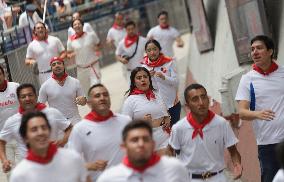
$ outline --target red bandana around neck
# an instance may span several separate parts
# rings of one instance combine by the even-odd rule
[[[111,26],[115,29],[118,30],[122,30],[124,27],[124,25],[120,25],[120,27],[117,23],[113,22],[115,23]]]
[[[129,47],[136,42],[139,36],[137,35],[139,34],[136,34],[132,36],[126,35],[126,36],[124,40],[125,47],[128,48]]]
[[[48,106],[44,105],[46,104],[41,103],[37,103],[35,107],[35,110],[40,111],[41,111]],[[23,106],[20,106],[18,111],[21,115],[22,114],[26,111],[21,107]]]
[[[84,32],[83,32],[79,34],[75,33],[74,35],[70,36],[70,40],[72,41],[80,38],[86,33]]]
[[[53,158],[57,151],[57,146],[55,144],[51,143],[50,143],[48,148],[47,155],[44,157],[39,156],[36,154],[30,149],[28,150],[27,154],[26,159],[34,162],[42,164],[46,164],[52,161]]]
[[[270,66],[268,70],[265,72],[259,67],[255,64],[253,64],[253,70],[254,70],[263,75],[266,76],[275,71],[278,69],[278,65],[273,61],[272,61]]]
[[[146,91],[139,90],[138,88],[134,88],[132,92],[131,91],[130,95],[136,95],[145,94],[145,95],[148,100],[155,99],[156,99],[154,92],[150,89],[149,89]]]
[[[198,123],[193,117],[191,112],[187,114],[187,119],[189,123],[194,129],[192,136],[192,140],[193,139],[199,134],[202,139],[203,139],[203,131],[202,131],[205,126],[211,122],[215,115],[215,113],[213,113],[213,112],[209,110],[208,112],[208,116],[204,119],[202,123]]]
[[[158,67],[163,65],[173,60],[172,59],[171,57],[164,56],[164,54],[160,53],[160,55],[156,61],[150,61],[150,60],[147,55],[146,57],[145,55],[144,60],[143,64],[145,64],[150,67]]]
[[[146,164],[145,165],[141,167],[137,167],[132,164],[129,160],[127,156],[125,156],[122,162],[124,165],[130,168],[131,168],[136,171],[140,173],[142,173],[147,169],[155,165],[160,161],[161,157],[158,155],[154,153],[150,158]]]
[[[45,40],[38,40],[40,39],[36,36],[33,36],[33,39],[38,41],[42,41],[46,43],[48,43],[48,35],[46,35],[44,39]]]
[[[0,86],[0,92],[4,92],[7,88],[8,85],[8,81],[6,80],[4,80],[2,84]]]
[[[160,25],[160,28],[163,29],[169,29],[169,25],[167,24],[165,25]]]
[[[54,74],[52,74],[52,78],[60,82],[64,81],[68,76],[68,75],[65,71],[64,74],[60,77],[58,77]]]
[[[103,122],[114,116],[113,112],[111,111],[108,112],[110,113],[106,116],[102,116],[97,113],[98,112],[93,111],[89,113],[85,116],[85,119],[96,122]]]

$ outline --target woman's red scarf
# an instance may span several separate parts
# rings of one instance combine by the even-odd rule
[[[126,35],[126,36],[124,40],[125,47],[128,48],[129,47],[136,42],[139,36],[137,35],[139,34],[136,34],[132,36]]]
[[[54,74],[52,74],[52,78],[60,82],[65,80],[68,76],[68,75],[65,71],[64,74],[60,77],[58,77]]]
[[[143,64],[145,64],[150,67],[158,67],[163,65],[167,63],[172,61],[172,58],[170,57],[164,56],[164,54],[160,53],[160,54],[157,60],[153,61],[150,61],[147,55],[146,57],[145,55],[144,60]]]
[[[36,36],[33,36],[33,40],[42,41],[46,43],[48,43],[48,35],[47,32],[43,40],[38,40],[40,39]]]
[[[148,100],[155,99],[156,98],[154,92],[150,89],[149,89],[146,91],[139,90],[138,88],[134,88],[132,92],[131,91],[130,95],[136,95],[145,94],[145,95]]]
[[[89,113],[85,116],[85,119],[96,122],[103,122],[114,116],[113,112],[110,110],[108,115],[106,116],[102,116],[97,113],[98,112],[93,111]]]
[[[83,32],[79,34],[75,33],[74,35],[70,36],[70,40],[72,41],[80,38],[86,33],[84,32]]]
[[[46,104],[41,103],[37,103],[35,107],[35,110],[40,111],[41,111],[48,106],[44,105]],[[20,106],[18,112],[21,114],[23,114],[25,111],[22,106]]]
[[[115,23],[111,26],[115,29],[120,30],[122,30],[124,27],[124,25],[120,25],[120,27],[117,23],[113,22]]]
[[[193,117],[191,112],[187,114],[187,119],[189,123],[194,129],[192,136],[192,140],[193,139],[199,134],[202,139],[203,139],[203,131],[202,131],[205,126],[211,122],[215,115],[216,114],[209,110],[208,109],[208,114],[206,118],[204,119],[202,123],[197,122]]]
[[[142,173],[147,169],[155,165],[160,161],[161,157],[158,155],[154,153],[153,155],[152,153],[152,155],[148,161],[145,165],[141,167],[137,167],[132,164],[129,160],[127,156],[125,157],[124,158],[122,162],[124,165],[140,173]]]
[[[8,81],[6,80],[4,80],[2,84],[0,86],[0,92],[4,92],[7,88],[8,85]]]
[[[278,65],[273,61],[272,62],[268,70],[269,71],[264,72],[262,69],[255,64],[252,65],[253,69],[254,70],[263,75],[266,76],[275,71],[278,69]]]
[[[47,153],[45,157],[42,157],[36,154],[30,149],[28,150],[27,154],[26,159],[34,162],[42,164],[46,164],[52,161],[53,158],[57,151],[57,146],[55,144],[51,143],[50,143],[48,147],[48,149]]]

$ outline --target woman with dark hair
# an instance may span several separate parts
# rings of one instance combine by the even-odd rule
[[[154,139],[156,143],[155,150],[160,154],[165,154],[168,143],[169,134],[165,131],[170,125],[170,117],[167,111],[167,109],[158,93],[153,89],[150,73],[146,68],[142,67],[136,67],[131,73],[130,79],[131,83],[130,84],[130,88],[128,91],[128,96],[123,105],[122,113],[128,115],[133,119],[143,119],[149,122],[153,128],[153,133]]]
[[[159,93],[163,100],[170,114],[171,118],[171,126],[177,122],[180,118],[181,106],[180,102],[178,98],[178,86],[179,82],[174,59],[170,57],[165,56],[161,51],[161,47],[158,41],[152,39],[147,41],[145,45],[145,51],[147,55],[144,58],[143,62],[143,66],[149,70],[152,78],[153,86]]]
[[[84,32],[83,29],[84,22],[80,19],[74,19],[72,22],[72,27],[75,31],[75,34],[69,37],[67,43],[67,54],[68,58],[75,58],[75,62],[77,67],[77,77],[81,84],[86,94],[90,86],[95,84],[100,83],[101,76],[99,62],[99,58],[96,53],[96,51],[99,51],[99,45],[100,41],[97,35],[93,32]]]

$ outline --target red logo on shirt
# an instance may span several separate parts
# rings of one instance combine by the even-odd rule
[[[13,105],[17,102],[12,100],[6,100],[8,101],[0,102],[0,107],[5,107],[11,105]]]

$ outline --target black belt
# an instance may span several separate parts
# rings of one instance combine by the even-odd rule
[[[49,73],[53,71],[51,70],[46,70],[48,71],[38,72],[41,74]]]
[[[224,169],[221,170],[217,172],[205,172],[201,174],[192,174],[192,179],[203,179],[204,180],[216,175],[224,171],[222,170]]]

